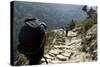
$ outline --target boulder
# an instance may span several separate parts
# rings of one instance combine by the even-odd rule
[[[48,54],[44,55],[47,59],[51,59],[53,58],[49,55]]]
[[[49,63],[54,64],[60,64],[64,62],[57,60],[53,60]]]
[[[62,55],[58,55],[56,56],[59,60],[66,61],[68,59],[64,56]]]
[[[66,57],[70,57],[71,53],[72,52],[65,52],[61,54]]]
[[[49,55],[53,57],[55,57],[55,52],[54,54],[49,52]]]
[[[59,53],[59,52],[55,50],[52,50],[48,53],[50,53],[54,55],[60,54]]]
[[[57,35],[58,36],[62,36],[66,35],[65,31],[62,29],[54,29],[56,30],[52,30],[51,33]]]
[[[68,36],[75,37],[73,36],[77,36],[77,32],[69,31],[68,32]]]

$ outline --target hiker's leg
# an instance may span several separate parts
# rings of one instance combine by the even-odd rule
[[[68,33],[67,29],[66,32],[66,38],[68,34]]]

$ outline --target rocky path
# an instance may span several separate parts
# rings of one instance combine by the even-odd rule
[[[46,54],[44,56],[47,58],[48,64],[60,64],[64,63],[77,62],[81,62],[92,61],[91,55],[88,53],[87,53],[80,51],[82,46],[81,47],[81,42],[82,42],[81,38],[79,38],[76,36],[69,37],[71,36],[67,37],[64,37],[56,38],[56,40],[53,48]],[[45,60],[44,59],[43,57],[41,60],[42,64],[46,64]],[[63,40],[65,41],[62,41]]]

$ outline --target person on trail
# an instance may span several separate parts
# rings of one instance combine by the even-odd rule
[[[44,58],[43,53],[44,55],[44,49],[46,38],[46,34],[45,33],[47,26],[44,22],[41,21],[37,18],[28,18],[24,20],[26,21],[25,22],[26,26],[23,26],[20,31],[19,34],[19,40],[18,51],[26,56],[29,61],[29,65],[33,65],[40,64],[40,61],[43,56]]]
[[[66,38],[68,34],[68,32],[70,29],[70,25],[68,23],[65,27],[66,33]]]

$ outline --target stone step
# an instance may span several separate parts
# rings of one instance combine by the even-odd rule
[[[57,55],[56,58],[63,61],[69,60],[67,59],[69,58],[62,55]]]

